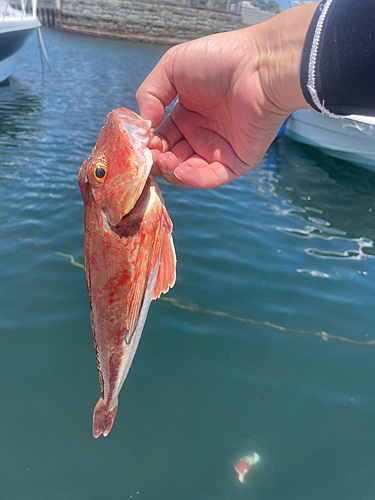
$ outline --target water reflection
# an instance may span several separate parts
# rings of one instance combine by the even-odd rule
[[[279,143],[273,144],[267,154],[265,165],[261,165],[258,173],[261,180],[260,185],[263,196],[277,195],[281,203],[273,204],[272,209],[279,215],[292,215],[304,222],[290,227],[281,223],[278,229],[295,236],[305,238],[312,238],[331,241],[327,246],[322,242],[323,247],[315,251],[311,249],[308,253],[323,257],[352,258],[359,258],[364,255],[375,256],[375,249],[373,243],[375,239],[375,175],[366,170],[343,161],[333,159],[309,147],[297,144],[286,137]],[[349,243],[350,248],[342,248]]]
[[[29,140],[30,138],[28,134],[33,133],[36,129],[36,125],[42,110],[41,96],[37,94],[25,83],[11,76],[8,86],[0,87],[0,144],[4,144],[10,146],[17,146],[17,142],[13,143],[22,135],[22,140]],[[32,115],[32,120],[29,119]]]
[[[312,236],[321,236],[327,238],[334,236],[343,237],[349,240],[358,241],[359,248],[365,255],[375,255],[375,250],[372,243],[375,239],[375,175],[364,169],[343,161],[333,159],[317,151],[313,148],[301,146],[286,138],[279,145],[272,148],[279,148],[279,169],[275,186],[277,194],[286,200],[293,206],[300,208],[299,216],[305,220],[305,230]]]

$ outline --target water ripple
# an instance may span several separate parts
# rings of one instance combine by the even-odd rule
[[[92,149],[109,110],[122,106],[138,110],[134,92],[168,47],[108,40],[43,29],[53,70],[42,77],[35,63],[39,51],[31,38],[9,87],[0,87],[0,243],[2,259],[0,297],[2,417],[1,448],[5,453],[0,474],[3,495],[14,498],[67,497],[73,491],[85,498],[127,498],[142,486],[144,498],[185,499],[198,498],[244,498],[232,470],[231,459],[248,444],[262,451],[263,467],[250,480],[258,498],[300,500],[302,490],[307,499],[349,500],[364,497],[373,482],[372,443],[374,314],[375,270],[375,178],[371,174],[285,140],[271,146],[260,167],[225,187],[204,191],[184,190],[159,181],[173,224],[178,263],[176,286],[168,296],[152,305],[140,347],[123,392],[115,428],[105,442],[90,441],[91,408],[99,393],[90,328],[88,299],[83,270],[83,206],[76,179],[80,166]],[[336,495],[336,486],[359,476]]]

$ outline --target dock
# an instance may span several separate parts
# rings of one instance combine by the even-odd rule
[[[243,2],[239,0],[179,0],[167,2],[163,1],[131,0],[107,0],[103,2],[92,0],[39,0],[37,12],[42,25],[51,28],[79,32],[93,35],[114,37],[129,40],[165,44],[176,44],[215,33],[235,30],[270,19],[274,14],[242,6]]]

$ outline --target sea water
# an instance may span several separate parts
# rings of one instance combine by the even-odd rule
[[[0,88],[0,343],[0,498],[6,500],[101,500],[105,499],[176,500],[372,500],[375,495],[375,310],[374,306],[375,270],[375,175],[351,164],[335,160],[285,138],[272,145],[258,168],[227,186],[207,191],[184,190],[159,181],[174,228],[174,238],[178,261],[176,286],[164,298],[152,303],[139,349],[120,396],[117,418],[108,438],[92,438],[92,411],[100,395],[89,316],[89,307],[83,266],[83,205],[77,183],[78,169],[93,148],[108,111],[123,105],[137,111],[135,96],[137,88],[168,47],[96,38],[42,29],[53,71],[42,71],[36,34],[27,42],[9,86]],[[261,457],[241,485],[232,466],[238,459],[255,452]]]

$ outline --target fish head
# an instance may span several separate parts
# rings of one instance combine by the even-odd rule
[[[96,146],[81,167],[78,178],[85,206],[90,206],[94,204],[106,215],[108,222],[111,226],[116,226],[126,214],[130,212],[139,198],[149,176],[152,164],[152,155],[147,146],[154,135],[154,131],[151,127],[151,122],[143,119],[135,113],[125,108],[118,108],[107,115],[106,123],[99,136]]]

